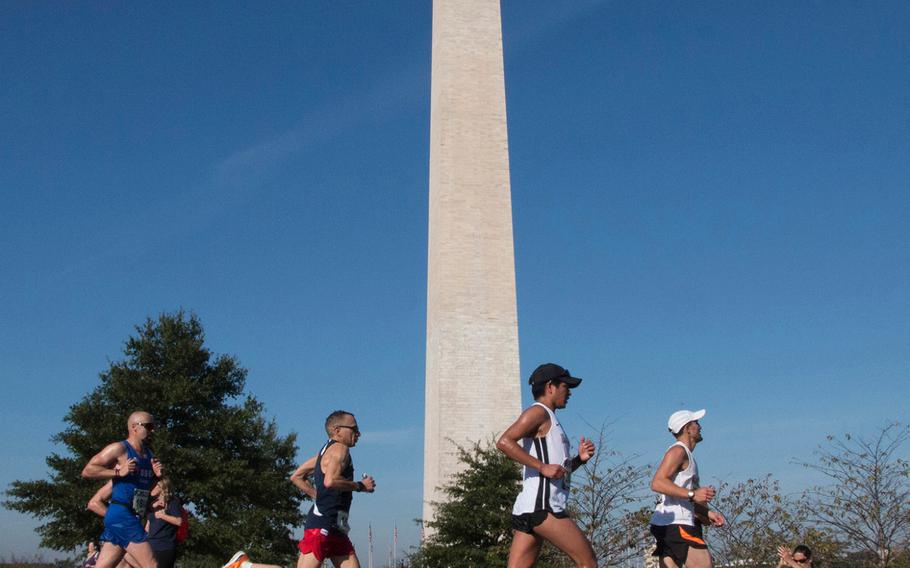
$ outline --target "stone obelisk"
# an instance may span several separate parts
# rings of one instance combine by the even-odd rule
[[[487,440],[504,430],[518,415],[521,405],[516,296],[500,5],[499,0],[433,0],[429,204],[429,215],[424,488],[424,520],[434,518],[431,502],[445,500],[437,490],[459,467],[455,445]]]

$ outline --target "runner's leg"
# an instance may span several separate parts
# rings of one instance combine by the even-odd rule
[[[331,558],[332,563],[335,568],[360,568],[359,560],[355,553],[347,556],[339,556]]]
[[[539,525],[534,528],[535,534],[547,540],[569,556],[578,568],[596,568],[597,564],[592,547],[587,538],[570,517],[558,518],[549,513],[546,519]]]
[[[659,562],[661,568],[679,568],[675,562],[672,558],[668,556],[663,556],[665,557],[660,557]]]
[[[686,568],[713,568],[713,562],[709,552],[707,549],[694,548],[690,547],[688,553],[687,559],[685,564]]]
[[[113,568],[118,565],[125,553],[123,548],[110,542],[104,542],[96,564],[96,568]]]
[[[131,559],[137,563],[139,568],[157,568],[157,563],[150,545],[147,541],[142,542],[133,542],[128,545],[127,552]]]
[[[513,531],[513,538],[509,552],[508,563],[508,568],[529,568],[534,566],[539,554],[542,542],[540,537],[520,531]]]
[[[298,558],[297,568],[318,568],[322,566],[322,562],[317,559],[313,553],[309,553],[307,554],[300,554]]]

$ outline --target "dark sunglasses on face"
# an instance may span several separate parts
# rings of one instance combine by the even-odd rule
[[[803,558],[799,559],[796,558],[792,559],[796,562],[802,564],[807,563],[811,560],[808,558]]]
[[[338,425],[335,426],[338,428],[346,428],[351,430],[356,434],[360,434],[360,431],[358,426]]]
[[[156,424],[153,422],[136,422],[135,424],[139,426],[141,426],[147,429],[148,430],[153,430],[156,428]]]

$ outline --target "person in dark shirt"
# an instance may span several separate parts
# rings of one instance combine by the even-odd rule
[[[157,486],[157,495],[153,501],[147,523],[148,539],[159,568],[173,568],[176,557],[177,547],[176,536],[178,527],[182,524],[182,504],[179,498],[175,495],[171,481],[166,477],[159,480]]]

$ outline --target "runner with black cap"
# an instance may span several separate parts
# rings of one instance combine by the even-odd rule
[[[659,557],[661,568],[678,568],[684,565],[688,568],[711,568],[713,563],[702,533],[702,524],[708,524],[719,527],[726,523],[722,514],[708,509],[708,504],[717,492],[712,486],[700,487],[698,467],[692,454],[697,443],[702,441],[702,430],[699,421],[705,414],[705,410],[694,411],[682,410],[672,414],[668,420],[668,429],[677,441],[668,448],[651,482],[651,489],[661,495],[651,519],[651,531],[656,540],[655,556]]]
[[[535,563],[545,539],[568,555],[577,567],[590,568],[597,566],[593,550],[586,536],[568,515],[566,510],[570,473],[592,458],[596,449],[593,442],[582,437],[579,444],[579,453],[571,458],[569,440],[555,415],[555,410],[565,408],[572,390],[581,383],[582,379],[571,376],[570,372],[559,365],[548,363],[539,366],[529,378],[535,403],[524,411],[519,417],[499,438],[496,446],[510,458],[523,465],[523,486],[513,508],[513,537],[508,564],[509,568],[532,567]]]

